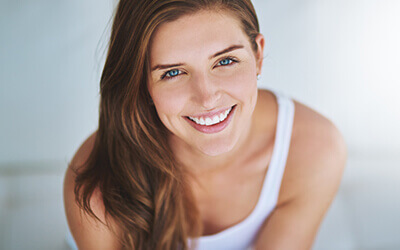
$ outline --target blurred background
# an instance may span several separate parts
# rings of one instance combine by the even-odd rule
[[[265,61],[259,87],[278,90],[307,105],[333,121],[345,137],[349,152],[347,165],[339,191],[321,226],[313,250],[328,249],[400,249],[400,98],[400,0],[253,0],[266,41]],[[0,0],[0,249],[68,249],[65,240],[67,229],[62,199],[62,184],[64,171],[76,150],[86,137],[97,128],[99,80],[105,57],[110,29],[110,20],[115,4],[114,0],[56,1]]]

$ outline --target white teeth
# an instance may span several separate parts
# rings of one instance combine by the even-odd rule
[[[215,124],[220,122],[219,117],[220,116],[214,116],[212,120],[212,123]]]
[[[232,106],[231,108],[227,110],[219,115],[215,115],[214,117],[210,118],[208,117],[204,119],[203,117],[198,118],[190,117],[188,117],[196,123],[201,125],[205,125],[208,126],[216,124],[226,119],[228,115],[232,109]]]

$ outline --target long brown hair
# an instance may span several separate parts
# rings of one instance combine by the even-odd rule
[[[121,0],[117,7],[112,28],[109,48],[100,83],[99,125],[93,149],[86,163],[78,168],[75,189],[76,202],[86,213],[98,219],[90,208],[90,198],[97,187],[101,192],[107,217],[111,216],[123,233],[120,237],[123,247],[130,249],[188,249],[187,239],[190,237],[194,239],[201,235],[202,227],[195,201],[188,184],[188,174],[174,157],[167,141],[167,130],[160,120],[153,105],[147,87],[147,80],[149,69],[149,46],[153,32],[163,23],[173,21],[184,15],[192,14],[200,10],[224,10],[233,14],[241,21],[242,27],[251,42],[254,51],[257,51],[256,37],[259,32],[259,26],[254,8],[250,0]]]

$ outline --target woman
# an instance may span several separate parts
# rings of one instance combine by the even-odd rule
[[[310,249],[319,226],[338,188],[346,158],[346,147],[340,133],[330,121],[309,108],[277,92],[257,89],[257,79],[261,72],[263,59],[264,37],[260,34],[256,15],[250,0],[121,0],[116,11],[108,54],[100,83],[101,94],[99,128],[82,145],[72,160],[66,174],[64,184],[64,197],[67,220],[75,242],[80,249],[216,249]]]

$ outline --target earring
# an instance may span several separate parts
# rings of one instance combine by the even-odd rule
[[[260,80],[261,76],[260,74],[257,74],[257,80]]]

